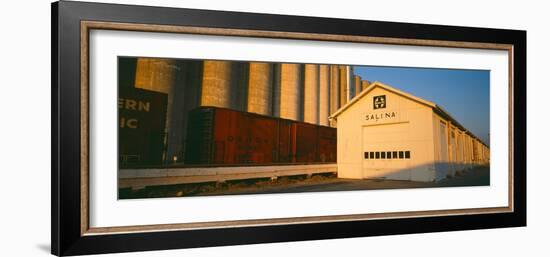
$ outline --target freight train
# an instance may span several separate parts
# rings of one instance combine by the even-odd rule
[[[119,120],[118,133],[119,141],[118,145],[119,157],[119,167],[122,168],[162,164],[164,144],[167,103],[167,94],[146,90],[134,88],[121,88],[119,91],[118,104],[118,112]]]
[[[336,163],[336,128],[322,126],[296,121],[216,107],[198,107],[190,112],[189,117],[185,158],[185,164],[231,165],[286,164],[309,163]]]

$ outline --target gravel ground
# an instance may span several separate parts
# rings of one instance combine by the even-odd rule
[[[446,187],[469,186],[486,186],[490,185],[489,167],[478,167],[478,168],[458,174],[452,178],[448,178],[438,182],[421,182],[392,180],[356,179],[343,179],[328,175],[318,175],[308,178],[304,176],[286,177],[273,181],[266,179],[253,180],[230,182],[221,184],[217,183],[206,183],[181,185],[159,186],[148,187],[144,189],[138,190],[123,189],[119,190],[119,195],[120,199],[196,196],[219,195],[254,194],[277,193],[318,192],[333,191],[364,190],[396,189],[419,188]]]

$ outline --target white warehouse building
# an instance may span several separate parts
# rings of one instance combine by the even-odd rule
[[[401,91],[379,82],[374,82],[367,87],[359,94],[333,114],[330,119],[336,122],[337,128],[337,155],[338,177],[359,179],[370,178],[376,178],[419,181],[438,181],[462,171],[481,165],[489,165],[490,153],[487,146],[438,105]]]

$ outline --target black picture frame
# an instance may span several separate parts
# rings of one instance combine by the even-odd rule
[[[75,255],[215,246],[372,236],[526,226],[526,31],[387,22],[248,13],[156,7],[62,1],[52,4],[52,45],[52,130],[51,194],[52,199],[51,218],[51,237],[52,255]],[[272,31],[410,39],[492,43],[513,45],[513,170],[513,194],[514,208],[512,212],[462,215],[446,215],[431,217],[398,218],[282,225],[235,227],[148,232],[140,232],[87,235],[81,233],[81,153],[81,126],[80,57],[81,24],[82,20],[130,23]]]

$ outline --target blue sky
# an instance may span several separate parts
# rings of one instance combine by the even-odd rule
[[[446,69],[420,68],[390,67],[372,66],[354,66],[355,74],[359,75],[363,79],[373,82],[378,81],[416,96],[433,102],[441,106],[448,112],[459,122],[483,141],[488,144],[489,142],[489,128],[490,124],[489,115],[490,110],[489,93],[489,84],[490,74],[488,70],[468,70]]]

